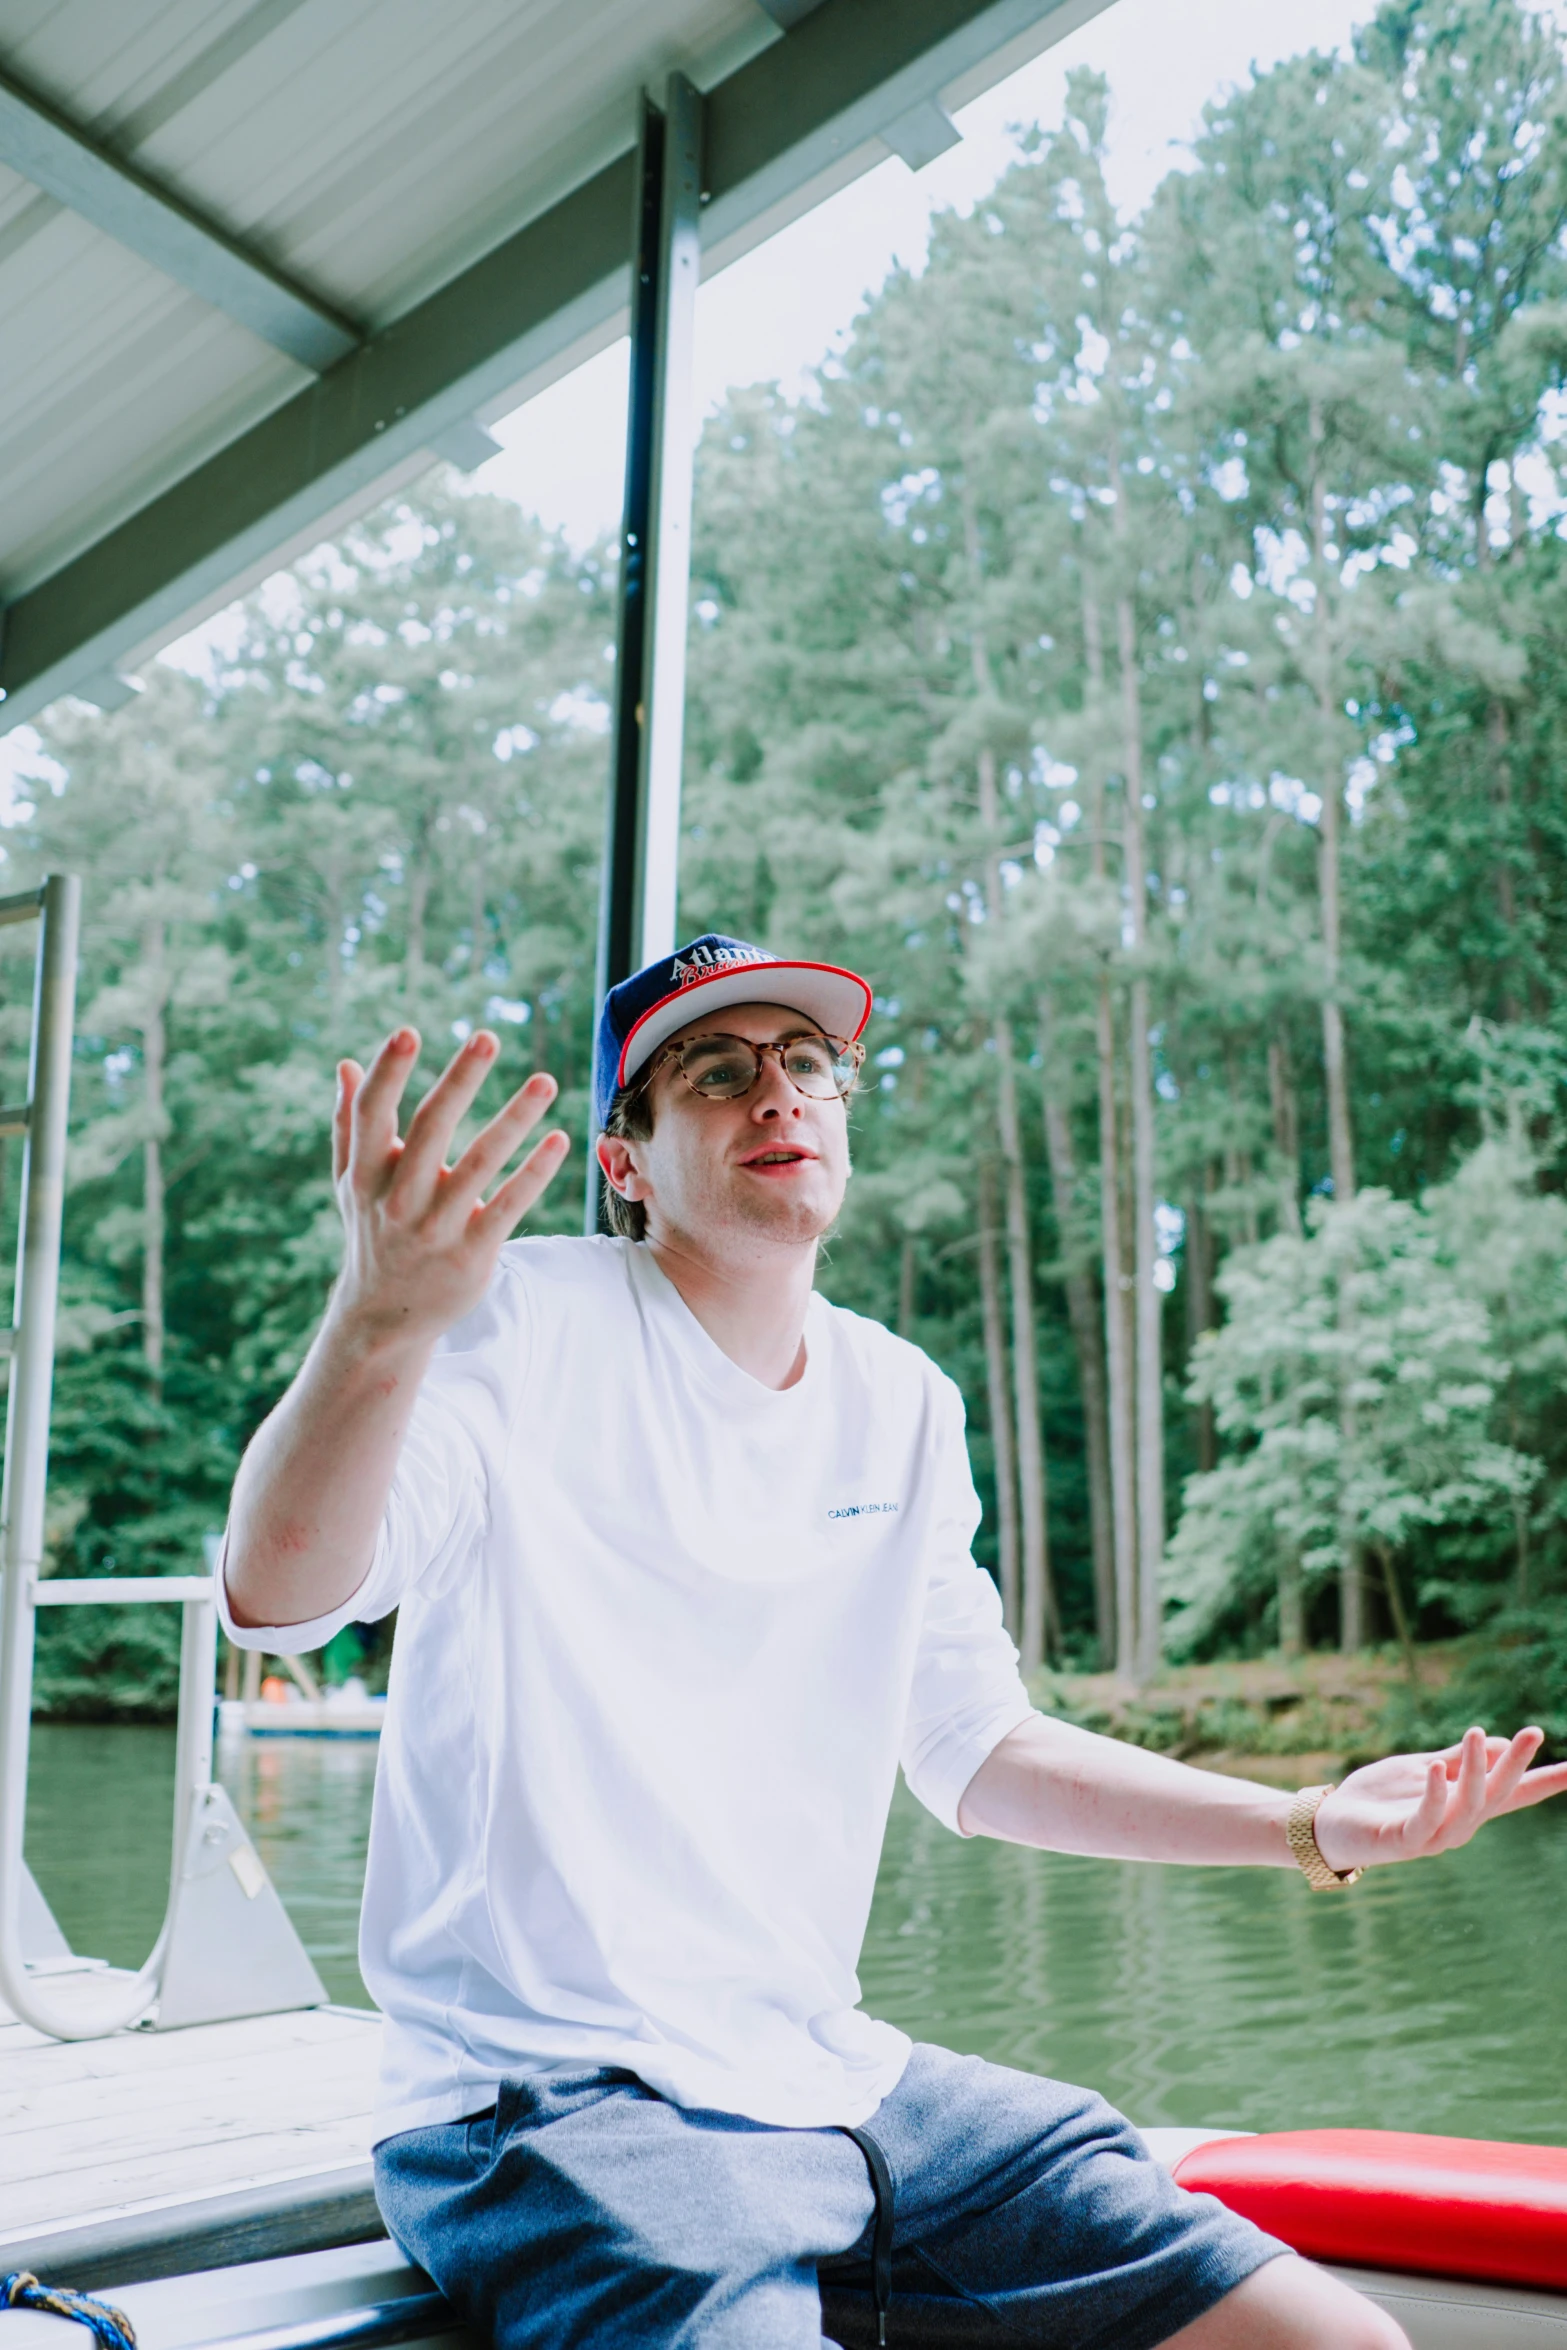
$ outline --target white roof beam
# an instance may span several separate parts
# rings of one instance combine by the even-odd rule
[[[352,326],[323,302],[296,285],[166,189],[103,150],[41,98],[0,73],[0,160],[24,179],[316,375],[356,348],[360,339]]]

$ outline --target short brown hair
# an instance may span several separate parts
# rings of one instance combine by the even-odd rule
[[[645,1079],[616,1091],[604,1130],[610,1137],[641,1141],[651,1137],[654,1121],[650,1087]],[[644,1203],[624,1198],[606,1179],[602,1188],[603,1215],[611,1235],[639,1242],[645,1237],[647,1221]]]

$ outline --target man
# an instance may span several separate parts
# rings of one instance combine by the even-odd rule
[[[341,1064],[334,1147],[345,1262],[311,1355],[243,1462],[224,1567],[235,1638],[279,1651],[317,1648],[347,1621],[400,1611],[364,1898],[363,1973],[387,2017],[377,2189],[392,2234],[496,2342],[808,2350],[822,2338],[895,2340],[1221,2350],[1394,2350],[1405,2338],[1375,2307],[1152,2164],[1131,2128],[1092,2094],[922,2046],[859,2012],[855,1970],[896,1768],[949,1827],[1054,1849],[1170,1861],[1295,1866],[1331,1879],[1463,1843],[1484,1819],[1567,1786],[1567,1767],[1527,1773],[1540,1733],[1371,1765],[1313,1806],[1071,1729],[1031,1710],[991,1582],[968,1557],[977,1518],[957,1391],[920,1352],[813,1291],[817,1246],[838,1215],[849,1170],[847,1114],[871,992],[856,975],[709,936],[625,982],[607,1002],[594,1062],[598,1149],[618,1236],[505,1242],[567,1155],[554,1131],[504,1174],[556,1091],[535,1075],[448,1167],[447,1150],[498,1049],[475,1034],[397,1134],[418,1038],[399,1030],[366,1073]]]

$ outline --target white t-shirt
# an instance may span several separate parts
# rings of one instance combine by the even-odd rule
[[[714,1344],[644,1248],[615,1240],[528,1239],[508,1245],[481,1308],[447,1335],[422,1384],[367,1580],[348,1603],[314,1623],[233,1633],[251,1647],[311,1651],[348,1622],[400,1610],[375,1792],[361,1935],[362,1975],[388,2019],[378,2119],[381,2135],[482,2110],[505,2077],[564,2066],[623,2066],[673,2101],[794,2127],[862,2123],[899,2078],[910,2047],[904,2034],[859,2012],[856,1971],[896,1769],[948,1827],[973,1772],[1030,1710],[992,1582],[968,1555],[978,1516],[957,1389],[921,1352],[869,1321],[812,1296],[802,1379],[782,1393],[759,1384]]]

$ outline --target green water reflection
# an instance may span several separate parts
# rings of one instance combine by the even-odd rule
[[[123,1965],[140,1965],[158,1930],[167,1893],[173,1789],[173,1733],[152,1726],[44,1724],[34,1726],[28,1804],[28,1859],[72,1947]],[[357,1967],[356,1942],[375,1758],[372,1740],[247,1741],[219,1748],[218,1770],[332,1997],[355,2005],[369,2003]]]
[[[1316,1896],[1282,1872],[1161,1870],[1047,1856],[951,1837],[902,1793],[893,1812],[862,1970],[865,2005],[916,2035],[1012,2064],[1093,2083],[1142,2122],[1263,2128],[1342,2123],[1567,2143],[1567,1987],[1562,1928],[1567,1918],[1567,1804],[1500,1823],[1461,1855],[1368,1878],[1350,1897]],[[35,1735],[28,1852],[74,1945],[124,1963],[139,1963],[157,1927],[166,1871],[172,1740],[161,1730],[41,1724]],[[222,1756],[220,1769],[332,1995],[363,2001],[353,1949],[375,1752],[368,1744],[302,1741],[250,1746]]]

